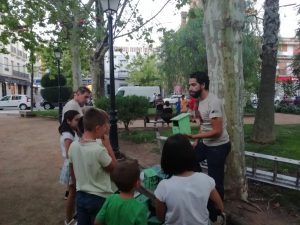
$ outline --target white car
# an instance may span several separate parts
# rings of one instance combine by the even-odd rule
[[[25,95],[9,95],[2,97],[0,100],[0,108],[1,110],[5,108],[19,108],[20,110],[24,110],[31,107],[31,98]]]
[[[170,95],[172,96],[163,99],[164,103],[167,101],[171,104],[176,104],[178,102],[178,98],[181,98],[182,95]]]

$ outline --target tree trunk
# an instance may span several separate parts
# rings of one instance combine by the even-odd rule
[[[91,61],[93,82],[92,87],[93,93],[93,97],[96,99],[100,97],[105,95],[105,86],[104,88],[105,83],[105,79],[104,60],[105,52],[100,52],[99,56],[95,56],[98,54],[94,53],[94,55]],[[101,10],[100,2],[96,0],[95,5],[95,13],[97,17],[96,24],[97,30],[96,39],[97,41],[96,46],[102,42],[104,42],[104,36],[105,38],[104,31],[104,22],[103,13]]]
[[[101,58],[99,60],[92,58],[91,62],[92,76],[93,83],[92,86],[93,86],[92,90],[94,99],[96,99],[100,97],[105,95],[104,82],[104,60],[105,59]]]
[[[229,133],[232,145],[232,148],[228,158],[225,179],[226,198],[234,198],[247,199],[247,184],[245,176],[244,145],[243,114],[243,87],[244,83],[243,76],[242,45],[242,32],[244,21],[244,2],[239,0],[219,1],[221,0],[211,0],[204,3],[204,30],[206,41],[206,46],[208,66],[208,71],[210,79],[210,91],[217,95],[221,99],[225,98],[225,110],[227,118],[227,129]]]
[[[275,141],[274,122],[274,103],[275,85],[275,81],[277,61],[278,39],[278,35],[280,23],[279,12],[279,0],[265,0],[264,10],[265,9],[263,26],[264,26],[262,53],[261,57],[262,59],[261,80],[258,97],[258,105],[255,117],[254,125],[253,130],[253,141],[260,143],[271,143]]]
[[[81,67],[80,48],[80,43],[79,45],[80,38],[78,29],[78,20],[75,15],[73,26],[70,38],[70,42],[71,58],[72,65],[71,65],[73,85],[73,91],[76,91],[81,84],[82,77],[81,74]]]

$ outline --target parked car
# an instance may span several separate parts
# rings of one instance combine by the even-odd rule
[[[178,102],[178,98],[181,98],[182,95],[180,94],[178,95],[172,95],[168,97],[163,99],[164,102],[168,101],[170,104],[176,104]]]
[[[24,110],[30,108],[31,106],[31,98],[25,95],[6,95],[8,96],[3,96],[0,100],[0,108],[1,110],[5,108],[19,108],[20,110]]]
[[[281,102],[280,100],[280,105],[294,105],[294,102],[296,98],[295,97],[295,96],[290,97],[286,96],[284,96],[282,100]]]

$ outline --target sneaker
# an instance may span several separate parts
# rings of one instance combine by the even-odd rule
[[[66,191],[65,193],[64,200],[67,200],[68,199],[69,191]]]

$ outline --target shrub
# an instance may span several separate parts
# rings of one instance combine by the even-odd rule
[[[116,108],[118,111],[118,119],[123,122],[126,130],[128,131],[129,129],[129,124],[133,122],[133,121],[146,115],[147,115],[149,103],[148,99],[144,97],[138,96],[126,96],[124,97],[116,96]],[[103,97],[99,98],[95,102],[96,107],[100,108],[108,112],[109,112],[110,108],[110,102],[109,98]]]
[[[49,87],[53,87],[58,86],[58,76],[54,75],[56,76],[50,75],[50,73],[48,73],[44,75],[41,80],[41,86],[45,88]],[[66,79],[62,74],[60,77],[60,86],[65,86],[66,84]]]
[[[59,95],[59,87],[57,86],[53,87],[48,87],[44,89],[41,89],[41,94],[43,98],[44,99],[49,102],[60,102],[58,101]],[[72,92],[72,88],[67,86],[62,86],[61,89],[60,94],[61,92],[60,101],[62,102],[66,102],[70,99]]]
[[[279,104],[276,108],[275,106],[275,111],[281,113],[297,114],[300,114],[300,107],[295,105]]]
[[[66,85],[66,81],[65,77],[61,75],[59,79],[60,79],[60,93],[61,95],[59,100],[59,98],[58,76],[51,76],[49,72],[43,76],[41,80],[41,84],[44,89],[41,90],[41,92],[42,98],[51,103],[56,102],[66,102],[71,96],[72,92],[72,88],[67,86],[64,85]]]

